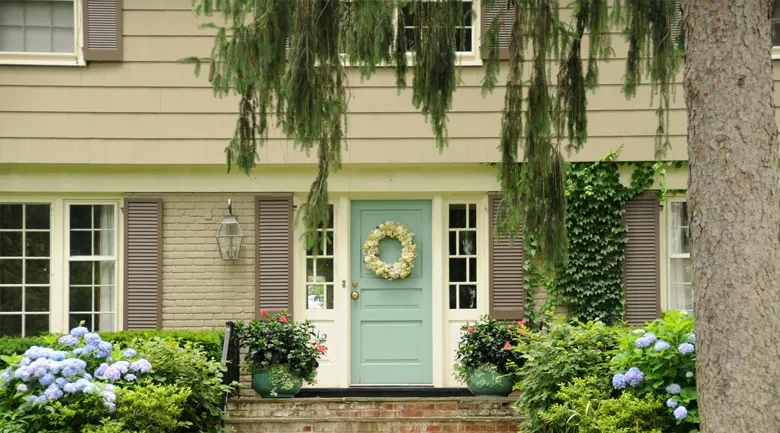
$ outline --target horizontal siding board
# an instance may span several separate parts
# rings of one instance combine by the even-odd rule
[[[489,232],[490,239],[489,256],[490,275],[489,280],[489,307],[490,315],[497,319],[518,320],[524,317],[525,298],[523,265],[525,258],[522,237],[511,240],[504,236],[495,236],[496,220],[500,196],[492,193],[489,197],[489,219],[490,223]]]
[[[125,300],[124,329],[159,329],[161,325],[162,257],[162,201],[158,199],[135,199],[127,198],[124,204],[125,232]]]
[[[292,194],[282,196],[262,196],[256,198],[256,287],[257,297],[256,310],[265,309],[272,311],[286,310],[292,314],[292,283],[293,279],[292,230],[293,211]]]
[[[625,321],[631,325],[641,325],[658,317],[660,313],[660,261],[659,204],[657,195],[653,192],[647,192],[642,195],[628,202],[625,208],[624,221],[627,227],[627,234],[628,242],[626,246],[624,269],[625,303]]]

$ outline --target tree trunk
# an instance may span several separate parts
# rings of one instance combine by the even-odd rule
[[[693,278],[697,347],[697,382],[702,433],[759,433],[780,431],[780,261],[780,215],[777,129],[775,117],[774,88],[769,19],[771,0],[683,0],[683,16],[686,23],[685,96],[688,111],[689,209],[692,244]]]

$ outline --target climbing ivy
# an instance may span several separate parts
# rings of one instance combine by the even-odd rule
[[[619,168],[622,164],[614,161],[620,151],[615,151],[595,163],[573,163],[568,166],[566,186],[566,228],[569,240],[569,249],[566,263],[556,274],[557,300],[567,305],[570,316],[583,320],[599,319],[607,323],[614,323],[621,320],[624,309],[623,265],[625,260],[626,228],[623,219],[626,203],[652,186],[656,175],[661,177],[660,196],[665,197],[665,162],[649,162],[631,163],[634,169],[629,186],[624,186],[620,180]]]

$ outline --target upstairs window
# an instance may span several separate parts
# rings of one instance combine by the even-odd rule
[[[75,4],[74,0],[0,0],[0,52],[23,53],[54,53],[76,55],[76,33]]]
[[[691,245],[687,204],[685,201],[670,201],[669,248],[668,254],[669,260],[669,308],[693,312],[693,295],[691,251]]]

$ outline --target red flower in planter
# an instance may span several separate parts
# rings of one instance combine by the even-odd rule
[[[519,327],[523,327],[525,326],[525,322],[522,320],[521,320],[517,322],[517,324]]]
[[[282,323],[287,323],[288,321],[286,317],[286,316],[283,315],[279,317],[279,321]]]
[[[510,342],[508,340],[506,343],[505,341],[504,349],[506,350],[510,350],[511,348],[512,347]]]
[[[468,334],[469,333],[472,333],[474,331],[473,327],[469,326],[467,329]]]
[[[268,316],[268,311],[265,309],[261,309],[260,312],[261,316],[266,317]]]
[[[317,347],[318,351],[322,354],[326,354],[327,353],[327,349],[324,345],[320,344],[318,344]]]

